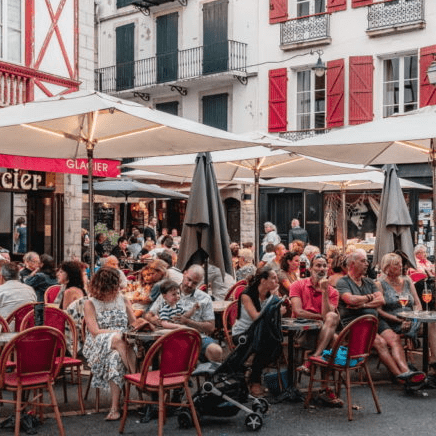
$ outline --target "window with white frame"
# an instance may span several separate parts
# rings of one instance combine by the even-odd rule
[[[325,4],[325,0],[297,0],[297,17],[301,17],[315,14],[319,13],[323,13],[326,11]]]
[[[388,117],[394,114],[408,112],[418,108],[418,57],[414,55],[386,59],[383,62],[383,116]]]
[[[22,59],[22,0],[0,0],[0,58],[4,60],[19,63]]]
[[[297,130],[305,130],[323,128],[325,127],[325,74],[321,77],[316,76],[314,71],[310,69],[298,72],[297,75]]]

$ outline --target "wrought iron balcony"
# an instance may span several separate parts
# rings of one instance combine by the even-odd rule
[[[311,43],[310,46],[323,40],[326,44],[330,42],[330,14],[326,13],[321,13],[312,15],[300,17],[281,23],[281,38],[280,43],[282,49],[293,48],[301,45],[305,43]]]
[[[368,27],[367,31],[369,34],[386,33],[390,33],[398,31],[412,30],[416,28],[422,28],[425,24],[425,4],[424,0],[390,0],[385,2],[375,3],[368,6]]]
[[[224,42],[160,55],[150,58],[129,62],[95,70],[95,89],[104,92],[113,92],[150,87],[161,83],[176,82],[180,80],[200,77],[225,72],[245,72],[247,63],[247,44],[229,40]]]
[[[319,129],[298,130],[292,131],[280,132],[279,135],[280,137],[290,141],[297,141],[315,136],[324,134],[328,133],[331,129],[327,128],[317,128]]]

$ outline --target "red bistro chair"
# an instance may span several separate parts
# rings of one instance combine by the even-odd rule
[[[236,321],[237,317],[238,305],[238,300],[230,302],[232,303],[227,307],[223,313],[222,317],[222,321],[225,339],[228,347],[230,351],[234,350],[235,346],[232,340],[232,327]]]
[[[56,298],[60,291],[61,287],[60,285],[52,285],[47,288],[44,294],[44,303],[49,304],[53,304],[56,299]]]
[[[77,374],[78,394],[79,403],[82,415],[85,414],[85,410],[83,400],[82,393],[81,370],[82,362],[77,356],[78,333],[73,319],[63,310],[53,307],[45,307],[44,312],[44,325],[52,327],[57,329],[65,336],[66,326],[70,332],[72,340],[72,357],[65,356],[62,360],[62,369],[66,368],[70,368],[71,372],[75,369]],[[21,331],[34,327],[35,322],[34,317],[34,312],[30,311],[24,318],[21,325]],[[64,401],[68,402],[65,373],[63,376]]]
[[[60,435],[65,435],[57,402],[53,387],[56,377],[60,370],[66,347],[64,336],[58,330],[51,327],[42,326],[29,329],[20,333],[5,346],[0,356],[0,388],[14,393],[13,399],[0,398],[0,403],[15,404],[15,436],[19,436],[21,411],[29,404],[39,409],[40,420],[43,420],[43,407],[53,407]],[[13,372],[7,372],[8,358],[15,352],[17,365]],[[36,394],[40,390],[44,389],[48,391],[51,399],[51,403],[43,403],[42,393]],[[24,391],[33,391],[33,396],[23,401]]]
[[[7,322],[4,318],[0,316],[0,328],[2,333],[7,333],[11,330],[9,330],[9,326]]]
[[[165,417],[165,405],[189,408],[198,436],[201,436],[201,430],[188,383],[191,375],[195,367],[200,353],[201,341],[200,334],[195,330],[187,328],[180,328],[169,333],[160,338],[151,346],[144,359],[140,373],[125,375],[126,385],[125,399],[119,432],[123,433],[127,416],[129,404],[155,404],[159,406],[159,420],[158,435],[162,436]],[[136,400],[130,399],[131,386],[135,387],[141,392],[158,393],[158,401],[140,399]],[[184,388],[187,402],[168,402],[168,394],[171,389]],[[160,357],[159,369],[151,370],[153,359]]]
[[[310,402],[312,395],[312,390],[314,381],[323,382],[329,382],[329,377],[332,372],[336,373],[337,377],[334,377],[336,388],[336,396],[340,396],[340,390],[342,383],[346,388],[348,410],[348,420],[353,420],[352,413],[350,372],[363,368],[365,372],[367,382],[370,387],[376,408],[378,413],[381,413],[380,405],[368,367],[367,362],[378,328],[378,319],[372,315],[364,315],[359,317],[346,326],[339,335],[332,348],[331,356],[326,360],[321,356],[310,357],[311,367],[311,371],[308,392],[305,401],[305,408],[309,407]],[[347,358],[344,364],[337,361],[338,350],[342,345],[348,348]],[[325,370],[326,377],[323,379],[315,379],[315,375],[317,366]]]
[[[37,302],[33,302],[31,303],[27,303],[19,307],[12,312],[6,319],[7,324],[8,323],[9,327],[13,321],[15,323],[14,328],[12,331],[16,332],[20,332],[21,330],[21,324],[25,316],[26,315],[33,310],[35,304],[39,304]]]
[[[238,299],[234,297],[234,293],[237,287],[243,286],[245,290],[245,288],[247,285],[247,281],[244,279],[237,282],[228,290],[226,295],[225,297],[225,301]]]

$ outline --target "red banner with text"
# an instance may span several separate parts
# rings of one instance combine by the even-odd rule
[[[57,159],[30,157],[9,155],[0,155],[0,167],[18,169],[37,171],[88,175],[88,164],[87,159]],[[93,159],[93,175],[99,177],[120,177],[120,167],[121,162],[116,160]]]

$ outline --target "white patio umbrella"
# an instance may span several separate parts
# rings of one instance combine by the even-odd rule
[[[370,190],[380,190],[384,187],[385,178],[383,172],[379,171],[369,171],[364,173],[344,174],[335,174],[322,176],[304,177],[284,177],[271,179],[267,181],[263,180],[259,183],[263,186],[274,186],[287,187],[297,189],[311,190],[320,192],[329,191],[340,191],[342,195],[342,243],[345,248],[347,236],[346,234],[347,224],[346,202],[345,200],[346,192],[357,190],[363,191]],[[431,190],[427,186],[399,178],[400,185],[402,189],[412,189]]]
[[[0,126],[0,153],[14,155],[59,158],[88,158],[88,176],[92,179],[93,158],[110,158],[139,157],[216,150],[252,146],[254,141],[245,141],[237,135],[152,109],[143,106],[139,104],[96,92],[81,91],[70,94],[9,107],[1,109]],[[94,241],[92,197],[93,191],[91,183],[89,191],[90,238]],[[91,243],[91,271],[93,266],[95,244]]]
[[[259,216],[258,212],[259,192],[259,177],[274,177],[294,175],[295,176],[316,175],[364,172],[369,170],[362,165],[341,164],[324,160],[303,157],[294,153],[289,154],[280,150],[272,150],[265,146],[257,146],[248,148],[213,152],[211,154],[217,180],[221,182],[226,181],[231,181],[237,178],[251,178],[254,182],[255,247],[256,247],[255,256],[257,261],[258,255],[259,233]],[[189,154],[177,156],[148,158],[126,164],[127,167],[180,177],[192,177],[195,165],[196,154]],[[257,139],[269,144],[272,137],[259,137]]]

